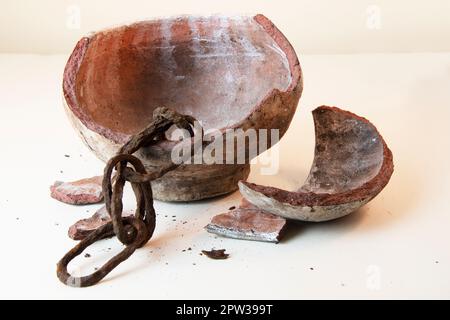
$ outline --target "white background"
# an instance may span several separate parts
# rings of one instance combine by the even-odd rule
[[[162,1],[130,1],[126,2],[104,1],[2,1],[0,13],[0,50],[10,53],[0,54],[0,128],[1,156],[0,211],[2,215],[0,238],[0,298],[275,298],[450,298],[450,200],[450,141],[450,54],[448,1],[428,1],[425,6],[404,1],[204,1]],[[70,180],[100,174],[103,166],[80,141],[66,119],[61,103],[61,76],[68,54],[78,38],[88,31],[140,18],[192,12],[262,12],[272,19],[294,44],[304,72],[305,82],[304,93],[289,131],[280,143],[280,170],[276,176],[260,176],[258,166],[253,166],[250,181],[294,189],[306,176],[313,157],[314,137],[311,110],[322,104],[335,105],[366,117],[378,127],[394,154],[395,172],[389,184],[379,196],[357,213],[333,222],[293,226],[286,239],[279,245],[217,238],[202,229],[214,215],[239,202],[239,193],[217,199],[186,204],[156,203],[157,229],[152,240],[113,272],[101,283],[91,288],[73,289],[60,284],[55,275],[56,261],[75,243],[66,236],[67,229],[74,221],[91,215],[99,205],[80,207],[65,205],[50,198],[48,187],[55,180]],[[73,264],[86,274],[121,248],[113,239],[87,249],[92,258],[81,257]],[[67,4],[78,3],[81,9],[81,29],[67,28]],[[227,261],[213,261],[199,255],[200,249],[226,248],[231,256]],[[367,6],[376,3],[381,10],[379,29],[367,28]],[[134,202],[130,197],[125,204],[131,208]]]
[[[0,52],[57,53],[70,53],[75,43],[81,36],[98,29],[146,18],[181,14],[244,13],[261,13],[266,15],[282,30],[298,51],[304,54],[359,53],[364,52],[433,52],[450,51],[450,1],[446,0],[410,1],[406,0],[227,0],[220,1],[202,0],[166,0],[162,1],[146,0],[39,0],[2,0],[0,7]]]

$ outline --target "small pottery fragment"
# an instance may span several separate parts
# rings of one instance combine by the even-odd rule
[[[251,204],[243,198],[240,205],[241,206],[226,213],[220,214],[212,218],[211,222],[205,227],[208,232],[231,238],[249,240],[272,242],[276,243],[280,241],[286,227],[286,219],[281,217],[264,211]]]
[[[88,178],[72,182],[64,182],[58,181],[53,184],[50,188],[51,193],[51,197],[62,202],[70,204],[79,205],[99,203],[103,200],[102,187],[102,176],[94,176],[96,177]]]
[[[111,221],[111,219],[107,211],[105,206],[103,206],[98,210],[96,211],[92,217],[85,219],[80,220],[74,224],[69,228],[68,233],[69,237],[74,240],[82,240],[86,237],[93,231],[98,228]],[[123,216],[128,216],[133,215],[133,212],[125,212]]]

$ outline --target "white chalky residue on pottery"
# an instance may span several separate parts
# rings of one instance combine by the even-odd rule
[[[205,119],[202,124],[207,129],[217,129],[231,126],[245,118],[255,105],[259,104],[273,89],[286,90],[291,83],[291,74],[287,57],[275,41],[253,17],[215,15],[210,17],[200,17],[186,16],[173,19],[162,19],[159,25],[147,28],[135,35],[131,42],[144,51],[154,52],[159,61],[151,70],[142,72],[150,75],[155,73],[162,80],[164,89],[156,100],[154,95],[148,95],[149,105],[158,106],[162,103],[182,113],[191,115],[198,119]],[[143,46],[154,27],[158,28],[160,40],[148,47]],[[188,38],[180,42],[176,38],[175,30],[181,30],[187,25]],[[119,52],[122,36],[112,42],[111,51]],[[120,93],[110,88],[111,100],[120,100]],[[104,41],[111,36],[108,32],[101,32],[95,35]],[[88,79],[98,78],[89,67]],[[121,68],[119,60],[119,65],[111,66],[113,74]],[[97,108],[95,104],[90,104],[89,109]],[[120,108],[115,108],[116,113],[120,113]],[[212,117],[210,110],[216,110]],[[96,41],[93,46],[99,46]]]
[[[77,195],[87,194],[91,194],[100,195],[102,191],[101,186],[97,184],[91,183],[80,185],[75,185],[68,183],[64,183],[57,187],[58,190],[63,191],[68,194]]]
[[[162,41],[154,49],[161,51],[160,65],[158,69],[166,83],[167,89],[162,95],[169,105],[182,113],[191,115],[199,119],[206,119],[202,124],[207,129],[217,129],[231,126],[244,118],[254,105],[258,104],[273,89],[286,90],[292,82],[287,57],[277,44],[253,18],[216,15],[207,18],[191,16],[183,17],[173,20],[161,21],[161,35]],[[174,42],[172,33],[176,24],[180,28],[183,24],[187,25],[190,38],[187,45],[188,50],[183,51],[190,59],[185,56],[178,55],[176,51],[178,47],[182,48],[182,44]],[[260,75],[271,74],[271,80]],[[217,110],[212,118],[210,110]]]
[[[172,20],[161,20],[161,33],[162,41],[161,45],[162,57],[162,62],[166,67],[169,74],[174,74],[177,69],[177,64],[173,56],[173,52],[176,46],[171,43],[172,37],[172,30],[171,32],[172,24]]]
[[[234,21],[243,25],[244,25],[244,21],[247,25],[248,23],[248,28],[244,28],[244,31],[243,36],[239,37],[238,36],[238,40],[244,50],[244,55],[250,57],[257,57],[261,59],[264,58],[262,52],[254,45],[250,39],[251,39],[251,34],[249,29],[251,28],[251,31],[255,31],[255,28],[254,23],[249,23],[249,18],[245,18],[245,22],[242,17],[236,17],[231,19]]]
[[[200,54],[202,54],[203,51],[200,45],[200,41],[204,41],[207,39],[202,39],[197,24],[197,18],[190,16],[188,18],[188,24],[190,28],[192,35],[192,49],[194,53],[194,57]]]

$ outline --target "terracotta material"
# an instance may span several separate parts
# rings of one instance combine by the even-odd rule
[[[72,182],[65,182],[57,181],[50,187],[51,195],[55,199],[65,203],[77,205],[90,204],[97,203],[103,201],[102,188],[102,176],[96,176],[94,177],[80,180]]]
[[[66,65],[63,84],[66,109],[71,122],[84,141],[101,160],[107,161],[129,137],[144,128],[151,120],[154,109],[163,105],[182,113],[194,116],[206,130],[216,129],[222,132],[231,128],[280,129],[280,138],[289,126],[302,91],[302,74],[295,51],[280,31],[263,15],[252,17],[239,17],[221,16],[199,17],[186,16],[141,22],[96,33],[79,41]],[[237,180],[246,178],[249,172],[249,164],[235,165],[184,165],[153,183],[155,199],[181,201],[201,199],[237,190]],[[137,154],[148,166],[157,165],[170,160],[170,154],[175,142],[166,140]],[[217,184],[218,177],[223,180],[223,184]]]
[[[228,212],[215,216],[206,227],[206,231],[223,236],[238,239],[272,242],[278,243],[281,239],[284,233],[286,226],[286,219],[281,217],[264,211],[251,204],[247,200],[243,199],[239,207]]]
[[[73,225],[69,227],[68,233],[69,237],[74,240],[82,240],[86,237],[93,231],[98,228],[111,221],[110,217],[107,211],[105,206],[103,206],[98,210],[97,210],[93,216],[89,218],[80,220]],[[133,212],[124,212],[123,216],[133,215]]]
[[[316,133],[316,144],[314,161],[309,175],[306,182],[299,190],[291,192],[268,186],[262,186],[247,182],[239,182],[241,194],[250,202],[261,209],[286,218],[308,221],[326,221],[344,216],[356,210],[374,198],[387,184],[393,172],[394,167],[392,154],[382,137],[374,126],[367,120],[352,113],[333,107],[322,106],[313,111]]]

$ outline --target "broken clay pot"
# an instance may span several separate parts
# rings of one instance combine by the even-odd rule
[[[240,192],[249,202],[261,209],[286,218],[307,221],[325,221],[335,219],[346,215],[356,210],[374,198],[387,184],[393,172],[394,167],[392,154],[382,137],[374,126],[367,120],[352,113],[333,107],[322,106],[313,111],[316,134],[316,142],[314,162],[305,184],[296,191],[292,192],[273,187],[244,182],[239,183]]]
[[[164,106],[196,118],[205,130],[216,129],[223,134],[226,129],[279,129],[280,138],[286,131],[291,121],[302,92],[302,73],[296,54],[289,42],[270,20],[260,14],[253,17],[216,16],[202,17],[185,16],[141,22],[102,31],[81,39],[77,44],[68,61],[64,72],[63,85],[65,107],[72,124],[88,147],[103,161],[109,160],[130,136],[137,133],[151,122],[153,112],[157,107]],[[187,201],[207,198],[237,190],[237,181],[246,179],[249,173],[249,163],[243,164],[185,164],[152,182],[153,192],[156,199],[171,201]],[[138,152],[137,156],[148,166],[158,166],[171,160],[170,155],[176,141],[165,140]]]

